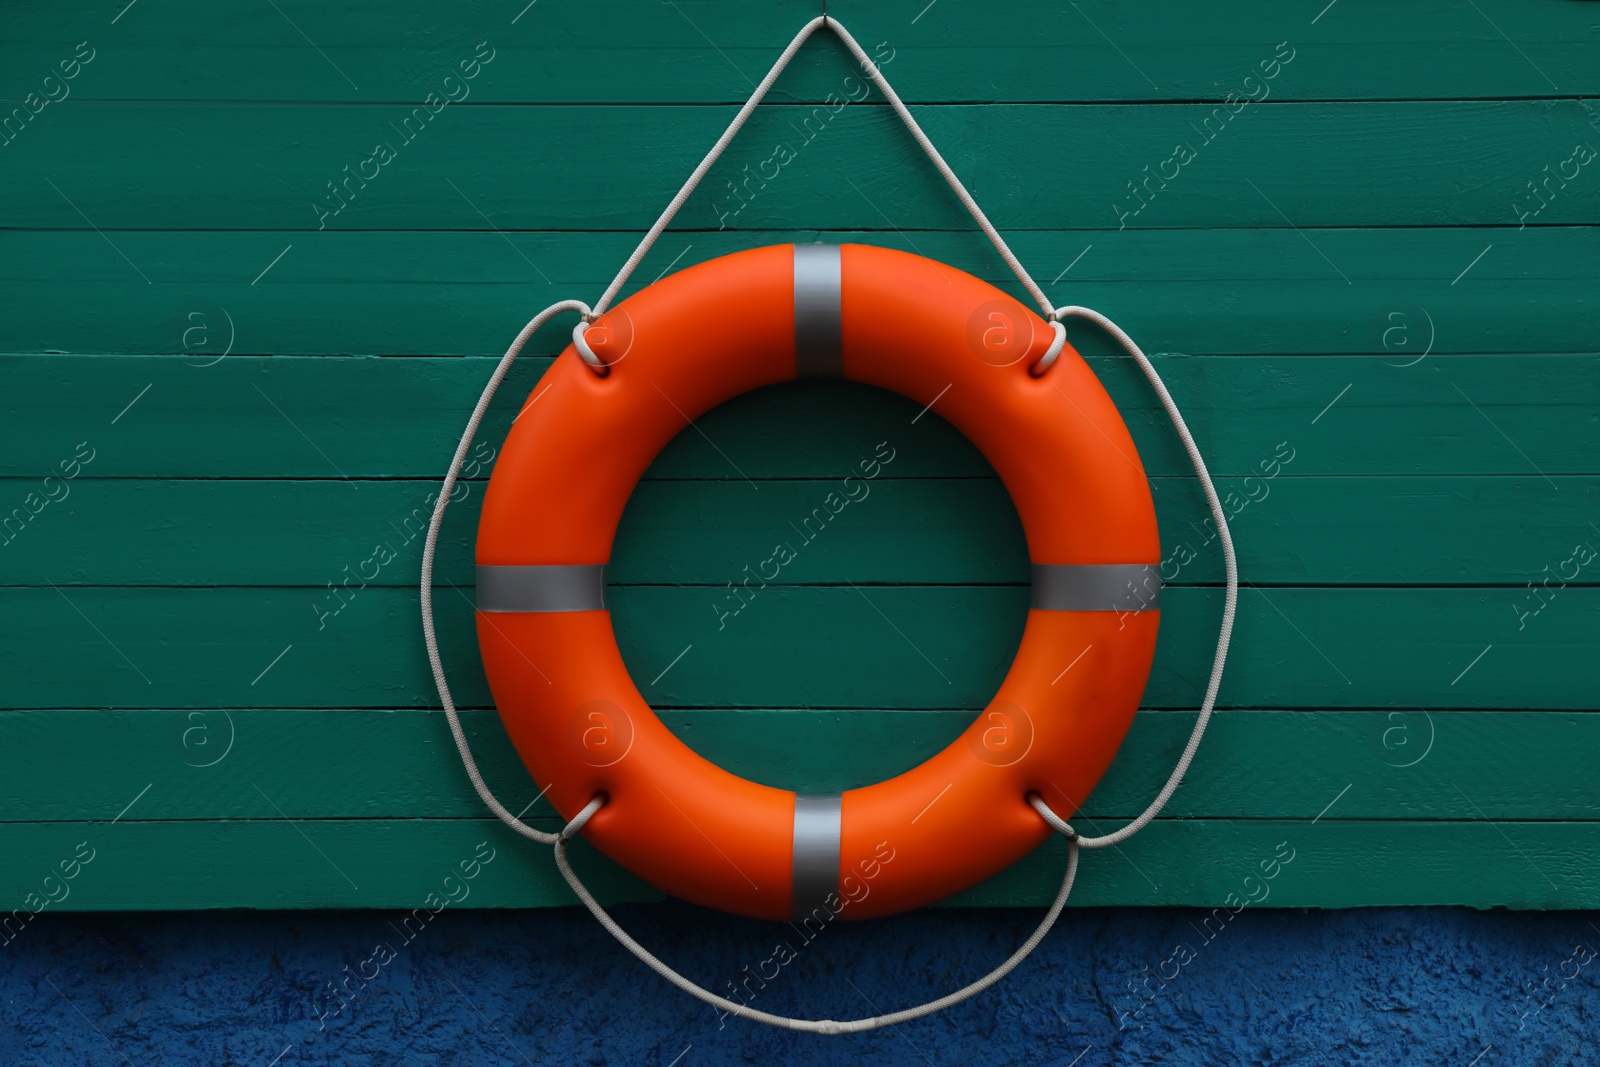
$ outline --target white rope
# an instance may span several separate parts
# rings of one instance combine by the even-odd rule
[[[1024,267],[912,115],[871,57],[838,21],[823,14],[806,23],[788,45],[725,130],[654,223],[594,307],[586,322],[603,314],[646,254],[748,119],[804,42],[819,28],[826,26],[833,30],[885,96],[906,127],[1000,255],[1047,317],[1053,317],[1053,304]]]
[[[1204,461],[1174,401],[1147,357],[1124,331],[1098,312],[1072,305],[1056,309],[1028,274],[860,45],[836,20],[823,16],[806,23],[639,245],[593,309],[578,300],[561,300],[538,313],[519,333],[487,382],[448,467],[427,531],[420,578],[421,617],[430,666],[462,764],[478,795],[499,819],[520,835],[554,847],[555,862],[572,890],[607,931],[642,962],[683,991],[732,1015],[787,1029],[826,1034],[862,1032],[923,1017],[979,994],[1007,975],[1037,947],[1060,916],[1075,880],[1080,848],[1100,848],[1126,841],[1155,818],[1177,789],[1198,748],[1219,689],[1234,618],[1237,595],[1237,566],[1225,515]],[[529,338],[550,319],[564,311],[578,311],[582,317],[573,337],[586,362],[600,374],[607,370],[581,339],[586,325],[604,312],[635,268],[807,38],[824,24],[833,29],[866,70],[1012,271],[1043,308],[1054,333],[1051,346],[1029,372],[1039,375],[1049,368],[1066,343],[1062,317],[1081,317],[1100,324],[1136,359],[1159,396],[1192,461],[1210,504],[1225,557],[1227,592],[1220,635],[1205,698],[1185,750],[1157,798],[1132,822],[1111,834],[1083,839],[1036,794],[1027,799],[1049,826],[1068,837],[1068,861],[1060,889],[1037,929],[1004,962],[980,979],[937,1000],[897,1012],[849,1021],[797,1019],[760,1011],[716,995],[677,973],[628,935],[602,907],[572,869],[566,855],[566,844],[607,800],[597,795],[558,835],[534,829],[512,814],[495,796],[478,769],[448,687],[437,643],[432,606],[432,578],[438,537],[449,498],[490,401]]]
[[[518,334],[498,364],[473,411],[451,461],[435,504],[424,545],[420,581],[420,598],[423,633],[433,675],[455,743],[469,778],[479,796],[495,815],[519,834],[544,844],[555,844],[558,836],[528,826],[501,804],[483,779],[473,757],[449,689],[436,639],[432,603],[432,577],[438,537],[447,505],[462,465],[490,401],[525,344],[543,324],[560,312],[574,310],[588,314],[588,305],[578,300],[563,300],[551,305],[533,317]]]

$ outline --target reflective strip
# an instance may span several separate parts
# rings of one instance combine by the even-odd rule
[[[826,897],[838,891],[841,844],[842,800],[841,795],[821,796],[797,795],[795,801],[793,844],[791,917],[798,921],[810,915],[820,906],[831,917],[833,910],[826,907]]]
[[[843,373],[841,292],[841,261],[839,245],[795,244],[794,248],[793,283],[794,326],[797,376],[802,377],[841,377]]]
[[[484,612],[566,612],[605,610],[605,564],[587,565],[477,565],[476,570],[476,608]]]
[[[1162,582],[1157,565],[1133,564],[1045,564],[1033,563],[1031,608],[1043,610],[1074,611],[1131,611],[1158,609]]]

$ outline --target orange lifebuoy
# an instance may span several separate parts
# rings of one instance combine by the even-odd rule
[[[598,375],[570,345],[543,376],[508,436],[486,494],[477,543],[477,625],[481,654],[495,701],[518,752],[557,811],[570,820],[599,793],[608,797],[582,834],[615,861],[671,895],[742,915],[799,921],[880,916],[936,901],[997,873],[1042,843],[1052,832],[1026,798],[1036,792],[1063,814],[1077,808],[1109,765],[1135,713],[1151,666],[1159,618],[1159,543],[1151,495],[1135,446],[1109,396],[1082,358],[1068,346],[1042,375],[1029,373],[1052,342],[1052,326],[999,289],[921,256],[867,246],[783,245],[732,254],[682,271],[643,289],[595,321],[581,340],[607,372]],[[1024,527],[1033,568],[1032,600],[1018,655],[993,700],[959,739],[921,765],[888,781],[830,797],[810,797],[744,780],[703,759],[674,736],[650,709],[623,665],[605,603],[605,569],[623,507],[649,462],[692,418],[750,389],[821,374],[891,389],[936,410],[978,446],[1008,488]]]

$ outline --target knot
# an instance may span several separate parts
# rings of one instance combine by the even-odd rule
[[[843,1023],[832,1020],[818,1020],[814,1025],[815,1031],[825,1035],[836,1035],[845,1032],[845,1028]]]

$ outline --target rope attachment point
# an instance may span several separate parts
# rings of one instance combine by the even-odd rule
[[[1046,351],[1029,369],[1030,376],[1037,378],[1043,376],[1053,365],[1066,344],[1067,336],[1064,325],[1056,319],[1053,312],[1048,323],[1053,333],[1053,339]]]
[[[1082,840],[1074,828],[1053,811],[1037,793],[1030,792],[1027,796],[1028,802],[1052,829],[1066,837],[1068,841],[1077,844],[1081,844]]]
[[[609,374],[609,365],[599,358],[586,341],[585,336],[591,324],[587,318],[575,325],[572,332],[573,343],[580,357],[598,377],[606,378]]]
[[[560,842],[570,841],[578,833],[594,814],[608,802],[609,798],[605,793],[598,793],[566,826],[559,834]]]

